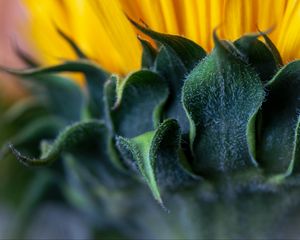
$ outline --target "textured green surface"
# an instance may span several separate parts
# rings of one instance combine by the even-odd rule
[[[59,158],[63,152],[69,151],[73,148],[77,146],[92,134],[97,134],[105,129],[103,122],[94,120],[96,121],[91,121],[78,123],[70,126],[65,129],[58,135],[57,139],[46,148],[42,148],[42,152],[40,158],[33,158],[23,155],[18,151],[11,145],[10,147],[12,151],[18,159],[20,161],[26,165],[31,166],[49,165]]]
[[[133,22],[136,27],[155,41],[157,47],[140,38],[143,48],[142,69],[124,77],[103,72],[99,66],[90,62],[74,41],[60,30],[58,32],[80,59],[76,61],[67,61],[61,65],[23,70],[1,69],[30,80],[24,81],[33,97],[1,112],[0,141],[3,146],[1,153],[1,172],[9,172],[14,177],[0,178],[0,191],[18,205],[24,198],[23,211],[26,220],[36,206],[44,200],[65,201],[77,209],[101,238],[112,239],[117,236],[123,239],[296,239],[300,236],[298,225],[300,207],[299,174],[299,109],[298,105],[300,65],[297,61],[283,67],[279,53],[265,33],[244,36],[233,43],[219,40],[214,32],[215,48],[208,55],[195,43],[182,37],[158,33]],[[44,172],[40,169],[20,170],[5,147],[8,142],[15,144],[11,152],[26,165],[46,165],[56,162]],[[70,72],[78,72],[86,75],[87,87],[82,89],[69,80],[56,75]],[[43,188],[44,175],[50,174],[52,183]],[[44,191],[30,192],[36,186]],[[23,197],[26,188],[31,196]],[[2,186],[11,183],[11,190]],[[39,152],[43,153],[36,159],[27,156],[39,156]],[[18,189],[18,194],[13,193],[12,189]]]
[[[219,42],[214,52],[201,62],[194,69],[188,76],[183,89],[183,102],[190,119],[191,127],[191,137],[192,149],[194,157],[194,165],[198,171],[207,174],[217,172],[225,172],[239,170],[251,166],[256,166],[255,160],[250,156],[249,152],[247,132],[248,125],[250,120],[261,105],[264,97],[264,90],[259,78],[255,72],[247,65],[233,55]]]
[[[161,120],[161,115],[162,108],[168,96],[169,91],[165,82],[159,75],[147,70],[141,70],[130,75],[120,83],[116,90],[117,92],[117,98],[115,101],[114,105],[110,110],[110,115],[116,134],[129,138],[137,136],[145,132],[153,130],[158,125]]]

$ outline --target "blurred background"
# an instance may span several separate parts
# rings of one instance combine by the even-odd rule
[[[20,39],[20,35],[18,33],[18,29],[21,25],[26,23],[26,13],[24,8],[19,0],[0,0],[0,65],[12,67],[22,67],[23,65],[16,55],[14,50],[14,46],[18,45],[21,49],[26,49],[26,43]],[[10,101],[21,96],[24,92],[20,87],[15,79],[0,72],[0,87],[1,91],[0,95],[3,101]]]
[[[7,145],[6,138],[13,132],[22,127],[22,122],[19,121],[11,130],[7,127],[11,122],[5,122],[5,116],[7,108],[19,99],[26,97],[26,93],[20,82],[16,78],[0,72],[0,143],[1,144],[0,153],[0,239],[15,239],[19,238],[21,233],[22,238],[35,239],[50,238],[57,239],[61,238],[66,239],[78,239],[89,238],[89,229],[84,219],[75,210],[70,208],[62,203],[53,200],[53,196],[48,196],[43,204],[39,205],[35,204],[45,186],[40,179],[47,179],[47,173],[42,171],[40,174],[33,170],[24,167],[13,158],[9,156],[4,156],[2,146]],[[20,38],[20,30],[26,23],[26,11],[19,0],[0,0],[0,65],[3,66],[17,68],[24,68],[24,65],[15,52],[16,46],[25,51],[29,51],[26,42]],[[26,229],[22,229],[25,221],[27,223]],[[39,178],[38,185],[35,179]],[[54,189],[53,195],[57,194]],[[61,221],[65,222],[63,226]]]

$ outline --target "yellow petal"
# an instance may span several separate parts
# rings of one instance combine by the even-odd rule
[[[140,66],[141,48],[135,32],[124,14],[121,4],[117,1],[102,0],[100,1],[88,0],[84,1],[80,0],[66,0],[62,1],[56,0],[46,0],[38,2],[34,0],[25,0],[26,5],[30,10],[30,19],[32,24],[31,39],[36,45],[46,63],[55,63],[62,58],[65,59],[75,58],[74,54],[64,41],[60,37],[55,29],[55,24],[73,38],[82,50],[92,59],[96,61],[107,70],[124,74],[133,70],[137,70]]]
[[[137,31],[129,22],[126,15],[137,21],[141,20],[154,30],[167,33],[183,35],[195,41],[209,51],[213,48],[212,33],[215,28],[220,26],[218,34],[223,38],[234,40],[244,34],[261,30],[265,30],[275,27],[270,36],[281,52],[285,62],[300,57],[300,32],[297,25],[300,21],[300,5],[299,0],[177,0],[45,0],[41,1],[31,0],[23,0],[30,11],[31,21],[31,37],[45,62],[52,63],[62,58],[75,58],[74,54],[64,41],[60,38],[55,30],[54,23],[73,38],[89,57],[96,61],[107,70],[121,74],[125,74],[140,67],[141,47],[136,37]]]

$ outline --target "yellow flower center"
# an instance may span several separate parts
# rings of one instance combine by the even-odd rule
[[[264,30],[275,27],[270,36],[282,55],[285,62],[292,60],[300,57],[300,33],[299,29],[300,17],[300,1],[296,0],[39,0],[23,0],[30,11],[30,39],[46,64],[52,64],[65,59],[71,59],[75,57],[71,49],[55,30],[57,26],[72,38],[85,53],[92,59],[96,61],[104,68],[112,72],[123,74],[140,68],[141,46],[136,36],[138,31],[129,23],[126,15],[137,21],[142,20],[152,29],[161,32],[181,35],[193,40],[209,51],[213,47],[212,36],[213,29],[220,25],[220,37],[233,40],[246,33],[255,32],[259,29]]]

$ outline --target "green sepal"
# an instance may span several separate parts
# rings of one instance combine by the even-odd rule
[[[59,28],[56,25],[56,30],[59,35],[65,40],[72,49],[78,58],[86,59],[88,57],[85,54],[75,42],[72,38],[65,33]]]
[[[274,75],[278,71],[277,60],[274,56],[270,49],[261,41],[257,39],[260,35],[245,35],[239,39],[234,42],[235,47],[239,49],[239,51],[245,55],[246,60],[256,71],[259,75],[261,79],[264,83],[269,81]]]
[[[114,132],[118,135],[129,138],[131,138],[152,130],[159,124],[161,120],[162,110],[169,93],[166,82],[156,73],[146,70],[142,70],[133,73],[123,80],[117,80],[116,99],[113,107],[109,106],[109,116],[113,126]]]
[[[87,60],[78,60],[76,61],[67,61],[61,64],[53,66],[42,68],[31,69],[25,70],[16,70],[5,68],[0,68],[3,70],[12,74],[17,75],[21,77],[37,77],[39,78],[44,77],[45,74],[61,73],[68,72],[74,72],[83,73],[85,76],[89,93],[89,108],[92,116],[96,118],[103,118],[104,114],[103,97],[103,86],[109,75],[105,72],[95,64]],[[58,93],[62,91],[57,90]],[[63,100],[59,102],[66,102]]]
[[[153,47],[150,42],[147,41],[138,37],[141,43],[143,48],[142,57],[142,68],[151,69],[153,67],[154,63],[157,53],[157,52]]]
[[[206,56],[206,52],[198,45],[192,41],[183,37],[175,35],[165,34],[157,32],[154,31],[148,28],[146,28],[140,25],[134,21],[130,19],[129,19],[134,26],[142,32],[150,37],[156,41],[174,50],[174,51],[182,61],[185,66],[188,70],[191,70],[200,60]]]
[[[69,79],[51,73],[59,72],[63,65],[59,65],[54,67],[44,68],[39,68],[20,70],[12,69],[8,68],[0,67],[0,70],[4,71],[30,81],[33,83],[33,91],[40,99],[38,100],[42,101],[45,100],[47,105],[52,112],[57,115],[60,116],[68,121],[78,121],[81,117],[83,112],[84,102],[84,97],[81,89],[76,83]]]
[[[174,118],[178,120],[185,135],[188,131],[188,119],[187,119],[181,104],[181,90],[185,79],[185,75],[200,61],[206,56],[206,52],[198,45],[192,41],[183,37],[174,35],[159,33],[142,26],[130,19],[129,19],[135,27],[162,45],[155,61],[154,69],[167,80],[170,90],[170,95],[165,110],[166,111],[165,118]]]
[[[32,57],[31,55],[24,51],[17,45],[14,46],[14,51],[16,55],[17,55],[20,60],[28,66],[32,68],[33,67],[38,67],[40,65],[37,60]]]
[[[25,165],[30,166],[42,166],[51,164],[60,157],[62,153],[74,150],[74,148],[79,146],[80,143],[84,142],[84,140],[101,133],[105,128],[105,127],[102,121],[95,120],[91,120],[86,122],[79,122],[67,127],[59,134],[54,142],[46,148],[42,152],[39,158],[33,158],[22,154],[11,145],[10,146],[12,153],[16,156],[19,161]]]
[[[278,50],[274,44],[271,40],[267,35],[266,33],[262,32],[260,32],[260,35],[263,37],[265,42],[267,46],[270,50],[271,51],[276,62],[278,68],[282,67],[283,65],[283,61],[280,54]]]
[[[230,172],[257,166],[256,162],[253,155],[254,149],[250,146],[254,145],[248,141],[253,141],[253,136],[251,131],[255,130],[251,127],[251,120],[256,114],[264,99],[264,91],[263,86],[257,74],[246,64],[242,61],[238,51],[229,43],[220,41],[215,34],[215,48],[212,53],[196,66],[192,72],[188,75],[183,88],[183,103],[189,118],[191,127],[190,133],[191,149],[194,156],[194,166],[196,170],[206,175],[213,175],[219,172]]]
[[[181,137],[180,128],[176,120],[168,119],[163,122],[155,131],[147,132],[140,136],[131,139],[120,137],[117,138],[117,145],[123,156],[130,166],[136,167],[147,183],[152,192],[155,199],[162,204],[161,193],[162,189],[170,188],[173,189],[191,184],[200,179],[198,177],[184,169],[180,161],[186,159],[182,159],[183,155],[180,155],[180,145]]]
[[[183,134],[187,134],[189,130],[189,123],[181,102],[181,92],[185,79],[186,74],[187,76],[188,70],[184,65],[182,61],[177,55],[172,48],[166,46],[162,46],[159,52],[155,61],[155,65],[154,69],[162,76],[167,80],[169,86],[170,92],[168,100],[164,109],[164,118],[172,118],[176,119],[179,123],[182,130]]]
[[[299,129],[299,111],[300,103],[299,99],[300,85],[300,61],[296,61],[290,63],[282,68],[266,86],[268,93],[266,100],[262,105],[261,114],[261,133],[258,140],[258,151],[259,161],[267,173],[289,175],[293,172],[299,172]]]

